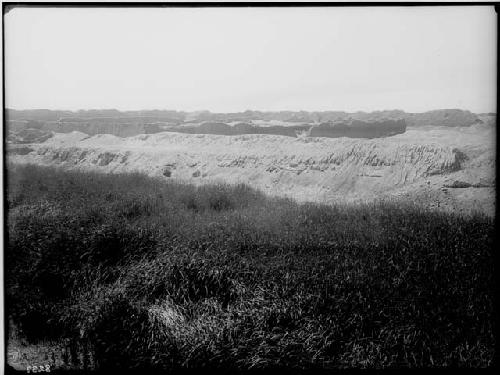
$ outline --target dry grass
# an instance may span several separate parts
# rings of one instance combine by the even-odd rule
[[[298,204],[290,200],[269,198],[245,186],[213,186],[197,187],[140,176],[69,172],[33,166],[10,166],[8,176],[8,223],[6,255],[6,313],[29,340],[68,338],[90,344],[99,368],[185,369],[214,368],[236,369],[285,368],[394,368],[455,366],[490,367],[494,356],[493,313],[493,219],[478,214],[466,217],[423,210],[416,206],[375,203],[357,206]]]

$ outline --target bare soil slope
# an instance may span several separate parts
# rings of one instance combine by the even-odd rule
[[[10,158],[13,162],[60,166],[71,169],[98,170],[109,173],[141,171],[153,176],[185,180],[199,184],[220,181],[232,183],[243,182],[273,195],[286,196],[303,201],[327,202],[344,201],[350,202],[371,200],[379,198],[413,199],[432,207],[466,211],[477,209],[493,214],[494,208],[495,128],[480,124],[461,128],[438,127],[419,129],[410,129],[405,133],[386,138],[368,140],[349,138],[292,137],[253,134],[230,136],[203,134],[186,134],[167,132],[122,138],[107,134],[89,135],[78,132],[57,134],[41,143],[24,144],[23,153],[11,148]]]

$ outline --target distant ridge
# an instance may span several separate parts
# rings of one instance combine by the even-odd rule
[[[188,112],[168,110],[120,111],[113,109],[97,110],[64,111],[43,109],[27,110],[18,110],[6,109],[7,131],[13,134],[14,139],[24,139],[27,135],[18,133],[32,129],[39,131],[62,133],[77,131],[90,135],[101,134],[111,134],[122,137],[163,132],[176,132],[194,134],[234,135],[253,134],[262,134],[279,135],[295,137],[304,136],[335,138],[339,137],[362,138],[381,138],[404,133],[408,127],[438,126],[455,127],[463,127],[485,123],[492,126],[497,116],[488,114],[478,115],[465,110],[455,109],[434,110],[422,113],[407,113],[401,110],[391,110],[368,112],[325,111],[321,112],[292,111],[267,112],[250,110],[234,113],[214,113],[207,111]]]
[[[119,111],[115,109],[84,110],[72,111],[62,110],[32,109],[24,110],[6,109],[6,120],[37,121],[54,121],[71,122],[76,121],[115,120],[126,121],[130,119],[138,120],[143,119],[148,122],[158,121],[185,122],[219,121],[224,122],[256,120],[308,123],[353,119],[367,121],[390,119],[405,119],[411,124],[419,125],[421,122],[436,121],[446,124],[456,121],[453,126],[469,126],[479,119],[479,115],[495,117],[496,113],[475,114],[467,110],[457,109],[440,109],[417,113],[412,113],[399,110],[385,110],[368,112],[360,111],[355,112],[335,111],[266,111],[248,110],[243,112],[225,113],[218,113],[207,111],[194,111],[190,112],[171,110],[147,110]]]

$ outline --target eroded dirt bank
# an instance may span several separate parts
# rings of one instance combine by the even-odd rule
[[[175,178],[198,184],[223,181],[230,183],[244,182],[269,194],[289,197],[302,201],[326,202],[371,200],[386,197],[424,200],[428,205],[456,209],[475,207],[488,212],[494,212],[494,132],[491,127],[478,125],[465,128],[453,129],[442,127],[422,130],[414,129],[392,137],[368,140],[364,139],[307,137],[294,138],[274,135],[245,135],[229,136],[205,134],[185,134],[170,132],[147,134],[124,138],[106,134],[91,136],[78,132],[58,134],[42,142],[10,147],[9,160],[18,163],[33,163],[43,165],[56,165],[66,168],[114,173],[140,171],[167,179]]]

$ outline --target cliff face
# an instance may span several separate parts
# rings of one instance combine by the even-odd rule
[[[484,122],[479,117],[479,116],[468,111],[456,109],[446,109],[438,110],[415,114],[409,114],[404,118],[407,120],[408,126],[416,127],[427,126],[436,126],[459,127],[469,126],[475,124]]]
[[[358,120],[353,120],[349,122],[331,123],[323,123],[317,126],[313,126],[311,129],[310,135],[314,137],[329,137],[333,138],[338,137],[365,138],[375,138],[391,136],[397,134],[405,133],[406,128],[406,124],[404,120],[390,120],[374,121],[370,122]]]
[[[460,169],[461,154],[451,147],[403,142],[386,143],[381,140],[363,140],[312,138],[296,138],[268,135],[242,135],[231,137],[215,135],[163,133],[123,138],[110,135],[100,135],[89,137],[82,133],[58,134],[40,145],[31,145],[34,151],[26,155],[16,155],[18,162],[31,162],[47,165],[60,165],[70,168],[116,172],[142,171],[154,176],[185,179],[197,182],[206,182],[222,180],[226,182],[245,182],[270,193],[290,195],[296,198],[317,200],[337,196],[367,195],[374,196],[379,192],[408,184],[429,176],[449,173]],[[308,194],[317,195],[313,199]]]
[[[259,126],[248,123],[238,123],[234,125],[218,122],[207,122],[196,125],[184,126],[175,126],[163,129],[166,131],[195,134],[233,135],[254,134],[261,134],[280,135],[296,137],[300,134],[305,134],[314,137],[319,137],[336,138],[340,137],[361,138],[375,138],[391,136],[397,134],[404,133],[406,129],[406,124],[404,120],[393,120],[371,121],[352,120],[350,121],[322,123],[318,125],[310,124],[279,126],[281,125]]]
[[[29,129],[24,129],[17,132],[8,134],[7,139],[9,143],[19,144],[32,143],[40,143],[45,141],[54,135],[52,132],[39,129],[27,128]]]
[[[81,132],[56,133],[44,140],[44,133],[38,130],[25,132],[24,144],[8,143],[7,148],[7,162],[41,164],[73,169],[99,171],[107,173],[141,172],[164,179],[178,179],[200,184],[217,182],[246,183],[269,194],[294,198],[300,201],[340,202],[388,198],[427,204],[446,205],[455,211],[465,206],[494,214],[495,178],[495,128],[484,124],[467,127],[408,128],[406,132],[389,137],[368,139],[316,137],[296,137],[265,134],[249,134],[228,136],[208,134],[186,134],[170,132],[123,137],[106,134],[89,135]],[[250,123],[234,124],[248,132],[255,128]],[[330,132],[335,127],[328,123],[317,128]],[[344,123],[336,122],[343,132],[347,131]],[[219,125],[206,126],[211,132]]]
[[[78,131],[88,135],[105,134],[112,134],[121,137],[125,137],[134,136],[140,134],[145,134],[154,133],[162,131],[158,125],[154,124],[132,123],[102,122],[85,122],[81,121],[77,122],[51,122],[29,121],[11,121],[7,123],[7,131],[14,134],[31,129],[48,132],[65,133],[69,133],[74,131]]]
[[[357,120],[323,123],[319,125],[310,125],[306,124],[279,126],[281,125],[262,126],[246,123],[239,123],[232,125],[220,122],[206,122],[199,124],[178,126],[151,124],[136,122],[130,122],[120,123],[110,120],[105,121],[101,119],[100,121],[88,122],[83,121],[71,122],[62,122],[12,121],[8,124],[8,130],[13,133],[34,129],[47,132],[66,133],[77,131],[90,135],[103,134],[110,134],[121,137],[128,137],[143,134],[159,133],[163,131],[193,134],[233,135],[253,134],[260,134],[279,135],[295,137],[299,134],[306,134],[310,136],[334,138],[340,137],[361,138],[375,138],[391,136],[397,134],[404,133],[406,129],[406,124],[404,120],[390,120],[369,122]]]
[[[262,134],[279,135],[295,137],[301,132],[308,131],[311,127],[311,125],[297,125],[281,126],[277,125],[265,126],[260,126],[248,123],[238,123],[233,125],[229,125],[225,123],[215,122],[206,122],[201,124],[186,126],[176,126],[163,129],[166,131],[193,134],[203,134],[226,135]]]
[[[493,125],[496,120],[495,114],[477,115],[467,111],[455,109],[439,110],[422,113],[408,113],[398,110],[350,113],[339,111],[325,111],[321,112],[291,111],[270,112],[250,111],[235,113],[212,113],[208,111],[189,112],[165,111],[133,111],[121,112],[114,110],[94,110],[73,112],[41,110],[19,111],[6,109],[7,131],[17,132],[24,129],[37,129],[62,133],[80,131],[89,135],[102,134],[111,134],[123,137],[167,131],[172,131],[193,134],[235,135],[242,134],[268,134],[293,136],[306,133],[312,136],[331,137],[378,138],[402,133],[409,127],[437,126],[456,127],[465,127],[476,124],[485,123]]]

